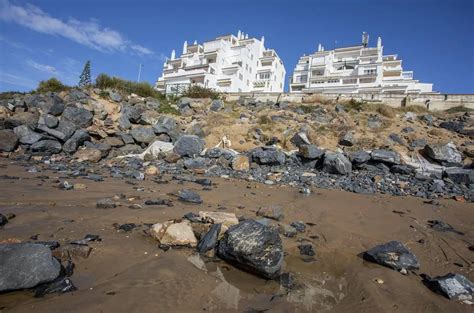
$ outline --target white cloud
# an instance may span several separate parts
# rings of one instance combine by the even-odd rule
[[[56,74],[57,72],[56,68],[52,66],[38,63],[30,59],[25,62],[30,66],[40,71],[52,74]]]
[[[96,20],[85,21],[81,21],[71,18],[67,20],[62,20],[51,16],[34,5],[28,4],[24,6],[11,4],[8,0],[0,0],[0,20],[18,24],[22,26],[38,32],[67,38],[78,43],[101,51],[112,52],[119,51],[133,53],[141,55],[150,55],[154,53],[151,50],[140,45],[132,43],[117,31],[112,29],[100,26]]]

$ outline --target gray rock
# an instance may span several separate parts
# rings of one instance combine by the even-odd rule
[[[130,122],[135,123],[139,123],[141,119],[141,114],[142,114],[144,110],[141,108],[137,106],[124,105],[122,108],[122,116],[126,116]]]
[[[314,249],[312,245],[313,244],[300,244],[302,245],[298,245],[298,250],[299,248],[300,255],[309,256],[314,256],[315,254]]]
[[[263,225],[253,220],[246,220],[238,224],[231,226],[225,233],[223,237],[218,244],[217,253],[219,257],[245,270],[252,272],[265,278],[273,279],[279,275],[283,261],[283,255],[282,243],[277,231],[269,227]]]
[[[58,126],[59,120],[57,117],[50,114],[46,114],[44,115],[43,115],[41,120],[42,120],[45,125],[50,128],[54,128]]]
[[[391,133],[389,136],[389,139],[393,142],[403,146],[407,145],[406,144],[406,143],[399,135],[395,133]]]
[[[285,235],[283,236],[291,238],[296,236],[297,232],[297,231],[293,226],[285,224],[280,224],[278,229],[280,234]]]
[[[199,204],[203,203],[202,199],[201,199],[200,195],[195,192],[188,189],[183,189],[178,192],[178,198],[179,200],[184,202],[191,203]]]
[[[459,184],[474,184],[474,170],[470,169],[456,168],[448,168],[444,170],[443,176],[448,178],[452,180],[454,183]]]
[[[307,159],[313,160],[315,159],[319,159],[324,155],[325,151],[313,145],[303,145],[299,147],[299,151],[302,156]]]
[[[130,130],[130,134],[134,139],[136,142],[141,143],[151,143],[155,138],[156,137],[154,132],[152,128],[142,127],[137,127]]]
[[[96,208],[99,209],[107,209],[116,208],[116,203],[112,200],[114,199],[108,198],[102,198],[104,199],[99,199],[96,203]]]
[[[349,159],[353,164],[354,166],[359,167],[364,164],[368,162],[371,158],[371,156],[368,152],[364,151],[357,151],[355,152],[354,152],[349,155]]]
[[[200,157],[196,158],[193,158],[184,160],[184,167],[187,169],[198,169],[205,168],[207,165],[207,159]]]
[[[203,150],[205,146],[204,145],[204,141],[195,135],[182,135],[175,143],[174,152],[181,156],[193,157],[200,154]]]
[[[118,119],[119,127],[122,130],[127,130],[131,128],[132,126],[127,115],[122,114]]]
[[[440,144],[427,144],[423,150],[423,153],[430,158],[444,165],[453,164],[458,164],[462,162],[462,157],[460,153],[456,148],[456,147],[453,143],[449,143],[444,145]]]
[[[343,154],[330,152],[327,151],[324,156],[323,165],[323,171],[333,174],[345,175],[351,173],[352,169],[352,164]]]
[[[449,274],[432,278],[425,278],[423,282],[433,291],[442,294],[449,299],[463,301],[472,301],[474,294],[474,284],[469,279],[462,275],[449,273]]]
[[[192,99],[191,99],[187,97],[182,97],[177,101],[177,105],[179,109],[182,109],[186,107],[190,107],[191,105]]]
[[[410,142],[410,147],[414,148],[418,148],[425,147],[427,143],[426,139],[415,139]]]
[[[21,243],[19,244],[0,244],[0,292],[23,289],[31,288],[43,283],[52,281],[58,277],[60,273],[60,263],[53,257],[49,248],[41,244]]]
[[[72,122],[68,120],[62,119],[59,123],[57,127],[53,129],[46,126],[40,118],[40,122],[38,125],[37,129],[50,135],[64,142],[68,140],[74,133],[77,128],[76,126],[77,125]]]
[[[390,168],[390,172],[397,174],[406,175],[411,175],[413,174],[415,170],[411,167],[404,165],[395,165]]]
[[[284,153],[280,150],[272,147],[260,147],[254,149],[250,151],[250,155],[252,159],[252,161],[258,164],[263,165],[282,165],[285,163],[286,157]]]
[[[93,114],[89,111],[83,108],[77,107],[73,105],[68,105],[64,110],[62,117],[70,121],[76,125],[83,128],[90,126],[92,123],[93,118]]]
[[[377,149],[372,151],[371,155],[371,159],[376,162],[383,162],[389,164],[400,164],[401,160],[400,159],[400,155],[394,151],[388,150]]]
[[[13,130],[19,139],[19,142],[23,144],[30,144],[30,145],[40,140],[43,136],[40,134],[33,131],[26,125],[22,125],[14,128]]]
[[[145,110],[141,115],[141,124],[150,125],[155,125],[158,121],[161,116],[160,113],[157,112],[153,110]]]
[[[367,126],[372,129],[377,129],[381,127],[383,123],[382,119],[377,115],[370,115],[368,118],[367,122]]]
[[[212,225],[209,231],[202,237],[197,246],[197,251],[200,253],[205,253],[210,250],[214,249],[217,243],[219,234],[221,229],[221,224],[216,224]]]
[[[61,143],[55,140],[43,140],[35,143],[30,146],[31,151],[37,153],[49,155],[52,154],[56,154],[60,152],[61,152],[62,148]]]
[[[291,138],[291,142],[297,147],[299,148],[300,147],[303,145],[310,145],[311,143],[308,138],[306,133],[304,132],[298,132]]]
[[[147,97],[146,100],[146,107],[151,110],[158,110],[160,107],[160,101],[158,99],[151,97]]]
[[[65,104],[61,101],[63,100],[57,100],[59,101],[54,101],[53,105],[49,108],[47,112],[52,115],[54,116],[58,116],[62,114],[63,113],[65,108]],[[59,96],[58,98],[60,99]]]
[[[363,256],[366,260],[397,270],[405,269],[406,270],[419,269],[420,265],[415,255],[404,246],[401,242],[397,241],[390,241],[390,242],[377,246],[365,252]]]
[[[257,216],[265,217],[279,221],[279,220],[283,219],[284,215],[283,208],[280,206],[276,205],[272,205],[270,206],[260,207],[257,212]]]
[[[18,136],[12,130],[8,129],[3,129],[5,130],[0,130],[0,151],[3,152],[13,152],[16,148],[18,144]]]
[[[35,129],[38,123],[38,115],[33,113],[27,112],[22,112],[20,113],[16,113],[15,115],[5,118],[4,123],[4,128],[8,129],[12,129],[18,126],[25,125],[29,126],[31,129]]]
[[[109,91],[109,97],[112,101],[119,102],[123,99],[122,98],[120,94],[116,92],[112,91]]]
[[[339,113],[345,112],[345,108],[344,105],[338,103],[338,104],[335,105],[335,110],[338,114]]]
[[[63,147],[63,151],[70,154],[74,153],[78,148],[80,146],[84,143],[84,142],[92,140],[91,139],[89,135],[86,130],[80,129],[75,131],[73,135],[64,143]]]
[[[346,132],[339,140],[339,144],[345,146],[352,146],[355,144],[355,140],[354,136],[352,132]]]
[[[210,110],[216,112],[222,110],[224,108],[224,104],[222,100],[213,100],[210,107]]]
[[[302,221],[295,221],[297,222],[292,222],[290,225],[294,227],[298,232],[304,232],[306,228],[306,226],[304,222]]]

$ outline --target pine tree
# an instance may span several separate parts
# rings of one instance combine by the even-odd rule
[[[90,61],[88,60],[85,65],[83,70],[80,76],[79,87],[84,88],[90,87],[92,83],[91,80]]]

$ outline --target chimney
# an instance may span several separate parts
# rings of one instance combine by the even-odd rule
[[[187,41],[184,41],[183,48],[183,52],[181,53],[186,54],[187,52]]]
[[[367,47],[369,42],[369,34],[365,32],[363,32],[362,37],[362,45],[365,47]]]
[[[171,60],[174,60],[175,58],[175,50],[173,49],[171,53]]]
[[[316,51],[321,52],[322,50],[322,45],[320,42],[318,45],[318,50]]]
[[[382,40],[380,36],[379,35],[377,42],[377,47],[379,50],[382,46]]]

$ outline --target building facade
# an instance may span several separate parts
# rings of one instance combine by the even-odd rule
[[[220,92],[283,92],[286,72],[282,61],[274,50],[265,48],[263,36],[260,40],[251,37],[239,31],[236,35],[231,34],[218,37],[213,40],[199,44],[195,42],[191,46],[184,42],[182,54],[177,58],[173,49],[170,58],[165,61],[162,75],[156,82],[156,89],[163,92],[179,94],[182,90],[193,84],[215,89]]]
[[[363,32],[361,45],[337,48],[333,50],[325,51],[323,46],[319,44],[318,51],[312,54],[302,56],[299,60],[290,79],[290,92],[339,93],[384,93],[411,94],[432,93],[432,84],[420,82],[414,79],[412,71],[404,71],[402,67],[402,60],[398,59],[396,55],[383,55],[382,39],[378,38],[376,47],[368,47],[369,35]]]

